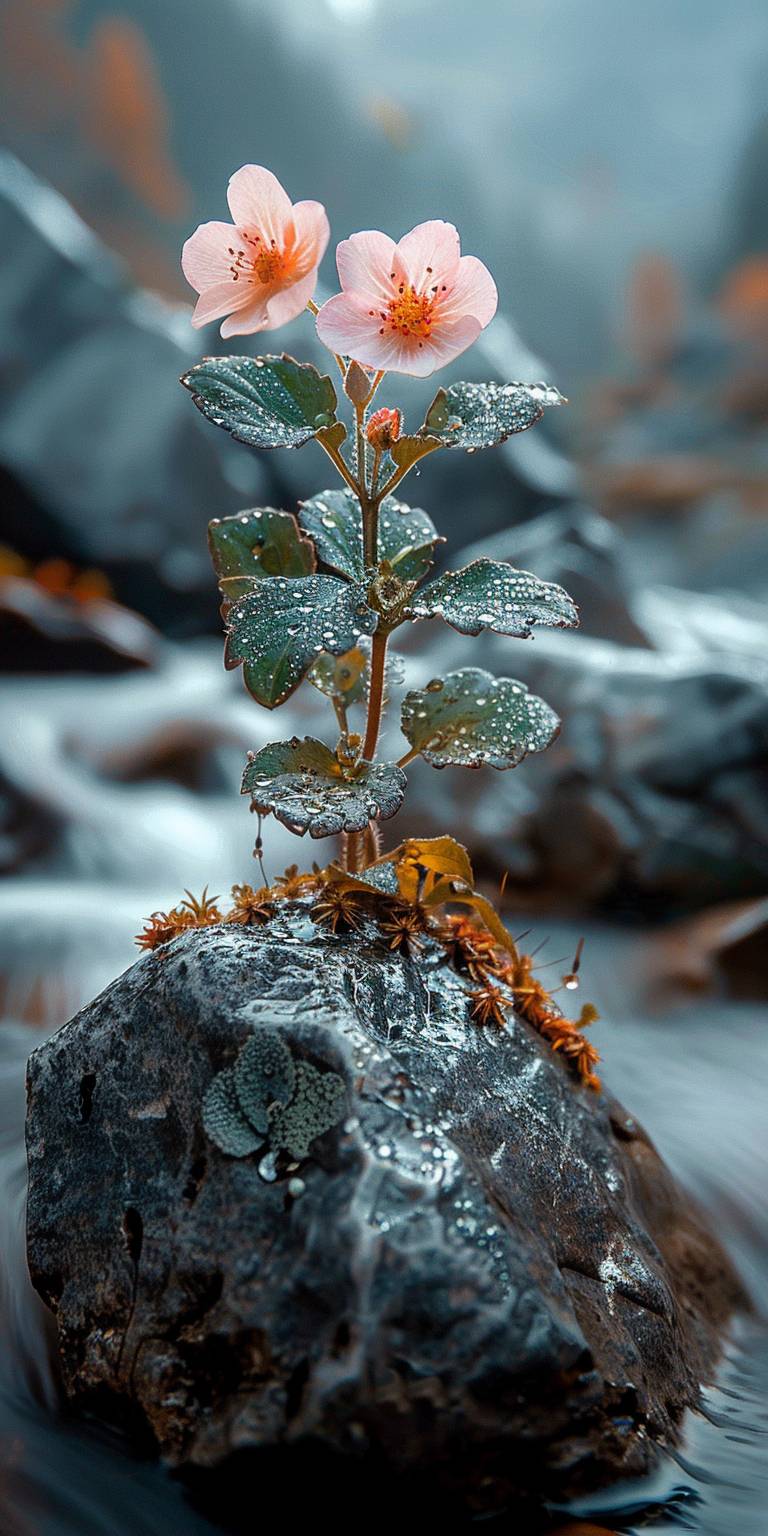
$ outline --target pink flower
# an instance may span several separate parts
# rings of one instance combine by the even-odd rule
[[[350,356],[366,367],[425,377],[463,353],[491,320],[497,308],[497,291],[490,273],[478,258],[460,255],[459,234],[453,225],[437,220],[418,225],[397,243],[380,231],[366,231],[352,235],[337,246],[337,267],[343,292],[323,304],[317,317],[317,331],[322,342],[334,352]]]
[[[314,294],[318,268],[331,234],[324,207],[316,201],[292,202],[276,177],[262,166],[245,165],[230,178],[227,197],[234,224],[215,221],[201,224],[184,245],[181,264],[186,279],[200,296],[191,321],[197,328],[226,315],[220,334],[225,337],[280,327],[300,314]]]

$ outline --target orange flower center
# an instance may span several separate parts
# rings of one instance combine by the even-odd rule
[[[396,272],[392,272],[390,276],[393,283],[397,283],[396,295],[388,301],[386,307],[378,312],[381,323],[378,333],[383,336],[388,330],[396,334],[417,339],[418,347],[423,347],[424,341],[429,339],[435,319],[435,309],[439,295],[447,291],[446,285],[431,284],[427,292],[420,292],[410,284],[398,280]],[[427,276],[431,277],[433,268],[426,267]],[[377,312],[371,308],[369,314],[372,318]]]
[[[424,338],[430,335],[434,297],[418,293],[412,286],[400,284],[396,297],[390,300],[387,306],[388,314],[388,325],[406,335],[411,335]]]
[[[279,249],[274,239],[268,242],[258,233],[242,230],[238,232],[242,243],[241,247],[228,247],[228,253],[231,259],[230,271],[233,281],[243,280],[255,285],[273,286],[287,277],[291,267],[288,253]]]

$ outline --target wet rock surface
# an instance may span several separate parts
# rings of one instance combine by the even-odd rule
[[[431,940],[417,959],[390,953],[371,923],[361,935],[328,935],[311,924],[306,904],[292,903],[262,929],[199,929],[142,958],[30,1059],[28,1255],[33,1283],[56,1315],[65,1385],[80,1406],[144,1428],[169,1462],[193,1470],[252,1465],[284,1475],[306,1463],[384,1473],[387,1487],[420,1482],[468,1510],[498,1510],[522,1494],[551,1496],[648,1470],[657,1442],[674,1442],[683,1412],[712,1370],[723,1325],[743,1298],[728,1261],[637,1125],[611,1097],[585,1091],[528,1025],[511,1018],[506,1031],[481,1031],[469,1021],[464,983]],[[203,1129],[203,1101],[217,1075],[235,1068],[253,1036],[264,1038],[258,1061],[282,1063],[272,1109],[261,1078],[249,1076],[262,1137],[228,1157]],[[320,1075],[337,1120],[313,1139],[293,1083]],[[276,1135],[291,1094],[292,1133]]]

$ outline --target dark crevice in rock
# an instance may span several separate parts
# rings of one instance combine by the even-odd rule
[[[182,1192],[182,1197],[191,1204],[195,1201],[202,1182],[205,1176],[207,1165],[207,1156],[203,1153],[195,1159],[190,1168],[188,1177]]]
[[[646,1295],[641,1295],[624,1281],[617,1281],[603,1277],[591,1265],[572,1261],[561,1261],[559,1265],[561,1272],[575,1274],[594,1282],[635,1305],[662,1318],[666,1316],[664,1308]]]
[[[301,1409],[305,1391],[310,1375],[310,1366],[309,1359],[305,1357],[297,1363],[287,1382],[285,1410],[287,1422],[289,1422],[297,1417]]]
[[[133,1207],[129,1206],[124,1210],[122,1228],[128,1253],[133,1264],[138,1268],[141,1257],[143,1242],[143,1223],[140,1213]]]
[[[82,1123],[87,1123],[91,1117],[93,1101],[93,1096],[96,1084],[96,1073],[88,1072],[82,1075],[79,1086],[79,1096],[80,1116]]]

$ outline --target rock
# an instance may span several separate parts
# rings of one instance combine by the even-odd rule
[[[335,1492],[374,1467],[381,1489],[427,1485],[432,1508],[497,1511],[524,1495],[558,1495],[649,1470],[659,1444],[672,1443],[716,1360],[721,1329],[743,1296],[727,1259],[638,1126],[613,1099],[580,1088],[566,1066],[525,1023],[511,1017],[506,1031],[480,1030],[468,1020],[465,985],[431,939],[417,959],[388,951],[371,921],[359,935],[331,935],[311,923],[306,902],[283,903],[267,927],[197,929],[142,958],[30,1058],[28,1256],[33,1283],[56,1316],[65,1387],[80,1407],[145,1428],[165,1459],[189,1472],[258,1465],[260,1497],[271,1468],[285,1497],[314,1497],[326,1462]],[[308,1457],[314,1479],[304,1493],[296,1474]]]

